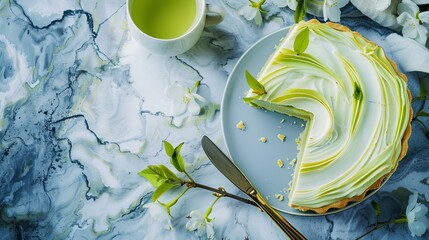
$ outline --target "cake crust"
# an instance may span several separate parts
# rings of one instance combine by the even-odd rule
[[[363,200],[369,191],[379,189],[385,180],[396,171],[399,161],[404,158],[408,150],[408,141],[411,135],[412,130],[411,123],[413,113],[413,109],[410,108],[409,118],[407,127],[403,135],[401,143],[401,151],[394,167],[390,172],[386,174],[381,177],[373,184],[369,187],[361,194],[350,198],[346,198],[319,208],[312,208],[299,206],[295,205],[290,206],[301,211],[313,211],[320,214],[324,214],[331,209],[340,209],[346,207],[349,203]],[[325,24],[336,30],[344,32],[349,32],[356,36],[360,37],[370,44],[375,46],[379,46],[378,45],[362,36],[360,33],[352,31],[347,27],[343,25],[336,23],[329,22]],[[406,75],[400,72],[395,62],[388,58],[383,51],[384,55],[391,65],[395,71],[401,78],[404,82],[408,82]],[[407,87],[408,102],[411,103],[411,94],[409,88]],[[307,22],[321,24],[317,19],[313,19]]]

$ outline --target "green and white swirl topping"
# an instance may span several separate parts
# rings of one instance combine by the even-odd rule
[[[410,116],[410,103],[406,81],[386,57],[382,49],[375,44],[339,25],[330,24],[322,24],[316,21],[298,23],[293,26],[264,66],[258,76],[258,81],[263,87],[263,92],[256,93],[250,89],[244,101],[252,105],[298,117],[308,120],[307,126],[301,137],[299,156],[289,197],[289,205],[304,210],[310,209],[323,212],[322,208],[363,194],[378,181],[395,170],[403,148],[403,137],[409,124]],[[302,35],[307,35],[308,44],[297,44],[297,40],[302,41]]]

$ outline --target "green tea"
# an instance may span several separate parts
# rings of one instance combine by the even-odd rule
[[[131,17],[140,30],[153,37],[163,39],[172,39],[184,34],[191,26],[196,15],[196,0],[135,0],[131,7]]]

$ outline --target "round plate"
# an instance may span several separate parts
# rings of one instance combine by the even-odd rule
[[[288,190],[294,170],[291,162],[296,157],[298,152],[295,140],[304,129],[306,122],[297,118],[274,112],[254,108],[245,103],[242,99],[249,88],[245,79],[245,71],[248,70],[254,77],[258,74],[265,62],[274,51],[275,47],[288,32],[288,28],[283,28],[261,39],[243,54],[232,71],[228,79],[221,106],[222,129],[227,149],[234,162],[250,181],[255,188],[267,199],[268,203],[276,209],[283,212],[296,215],[315,216],[322,215],[310,211],[302,212],[288,206]],[[341,211],[353,206],[360,202],[349,203],[346,208],[328,211],[327,214]],[[244,131],[237,128],[236,125],[239,121],[243,121],[246,127]],[[287,139],[283,142],[277,138],[277,134],[283,134]],[[276,198],[274,194],[281,194],[284,198],[283,202]],[[282,160],[284,165],[281,169],[277,164],[278,159]],[[267,142],[263,143],[258,140],[262,137],[267,137]],[[366,199],[376,191],[366,194]]]

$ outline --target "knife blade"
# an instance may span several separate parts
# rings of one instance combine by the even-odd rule
[[[307,239],[297,230],[285,219],[266,202],[264,198],[260,195],[245,176],[233,162],[206,136],[203,136],[202,141],[201,139],[203,149],[209,159],[218,170],[226,177],[238,188],[245,193],[265,212],[269,215],[272,219],[286,234],[289,238],[298,240]]]
[[[204,151],[215,167],[223,174],[238,188],[242,191],[246,193],[252,186],[245,176],[241,172],[223,152],[207,137],[205,135],[202,139],[202,146]]]

